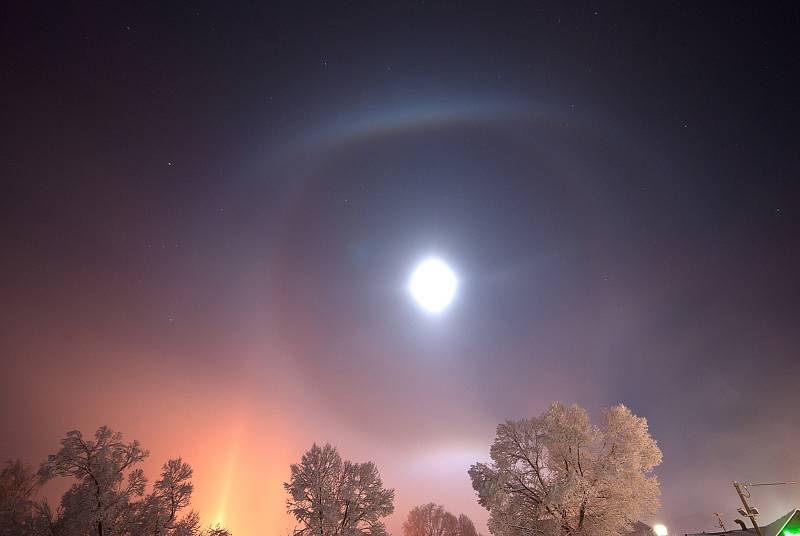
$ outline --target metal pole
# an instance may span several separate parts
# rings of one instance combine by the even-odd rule
[[[750,519],[758,535],[759,536],[764,536],[761,530],[756,521],[755,516],[752,512],[751,508],[748,504],[744,495],[742,491],[742,485],[737,481],[733,481],[733,485],[737,492],[739,496],[744,507],[745,512]]]

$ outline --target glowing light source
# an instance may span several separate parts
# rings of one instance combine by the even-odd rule
[[[442,312],[453,301],[458,285],[458,281],[456,275],[445,262],[437,258],[430,258],[421,262],[412,273],[408,288],[410,293],[420,307],[434,314]]]
[[[800,532],[797,532],[789,530],[784,530],[784,536],[800,536]]]
[[[662,524],[657,524],[653,526],[653,532],[654,532],[656,536],[666,536],[668,535],[668,531],[666,526]]]

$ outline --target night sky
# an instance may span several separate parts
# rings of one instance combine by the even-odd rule
[[[497,422],[540,414],[551,401],[578,402],[594,414],[619,401],[647,419],[665,457],[659,470],[664,505],[657,519],[676,533],[714,529],[713,511],[724,512],[731,526],[738,505],[730,480],[774,481],[800,478],[797,376],[800,372],[800,122],[798,4],[675,2],[616,4],[311,3],[186,3],[67,3],[59,7],[23,2],[0,11],[2,123],[0,222],[0,459],[19,457],[38,465],[67,431],[108,425],[152,450],[146,468],[150,477],[168,457],[180,455],[195,467],[195,505],[206,523],[222,521],[238,536],[285,533],[293,527],[284,506],[288,468],[314,441],[335,443],[346,459],[375,461],[387,486],[396,488],[396,511],[387,526],[397,536],[408,509],[430,500],[473,517],[484,532],[486,515],[478,505],[465,470],[487,456]],[[460,288],[453,306],[435,318],[416,307],[405,289],[413,265],[430,254],[447,260],[459,276]],[[782,487],[752,494],[767,523],[800,503],[800,489]]]

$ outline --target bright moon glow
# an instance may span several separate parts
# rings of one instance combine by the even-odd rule
[[[657,536],[666,536],[668,535],[668,531],[666,526],[662,524],[657,524],[653,526],[653,531],[656,535]]]
[[[423,261],[414,269],[408,288],[413,298],[425,310],[432,313],[440,313],[452,302],[458,286],[458,282],[455,274],[446,263],[439,259],[431,258]]]

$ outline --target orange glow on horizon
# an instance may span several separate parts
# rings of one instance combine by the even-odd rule
[[[77,429],[88,435],[104,424],[122,433],[125,440],[138,440],[151,454],[141,465],[151,487],[167,459],[180,457],[194,468],[194,491],[190,508],[199,512],[203,528],[221,523],[236,536],[265,534],[287,536],[295,526],[295,521],[286,511],[286,494],[282,484],[289,476],[289,469],[314,442],[335,444],[346,459],[377,462],[385,486],[396,489],[395,513],[385,520],[390,533],[398,535],[404,516],[414,505],[433,500],[471,516],[479,527],[483,519],[472,495],[464,466],[467,455],[441,465],[440,458],[462,443],[447,444],[447,448],[417,451],[401,456],[386,450],[386,438],[356,425],[347,412],[332,406],[325,390],[305,388],[297,371],[283,369],[279,359],[271,355],[263,359],[273,368],[262,372],[263,363],[221,372],[202,369],[202,362],[187,372],[186,363],[168,367],[165,355],[122,352],[113,360],[97,360],[67,369],[67,364],[28,362],[26,376],[44,378],[39,386],[49,397],[63,401],[57,413],[47,406],[46,399],[18,415],[21,433],[11,440],[34,432],[24,427],[36,422],[37,430],[45,430],[35,448],[17,449],[28,463],[35,466],[58,448],[58,442],[68,430]],[[70,481],[56,478],[44,491],[51,504],[57,504]],[[62,379],[70,375],[88,383],[102,383],[108,388],[103,391],[81,390]],[[442,470],[436,484],[420,485],[420,477],[432,463]],[[137,363],[137,368],[120,377],[118,373],[119,362]],[[120,378],[109,383],[108,377]]]

